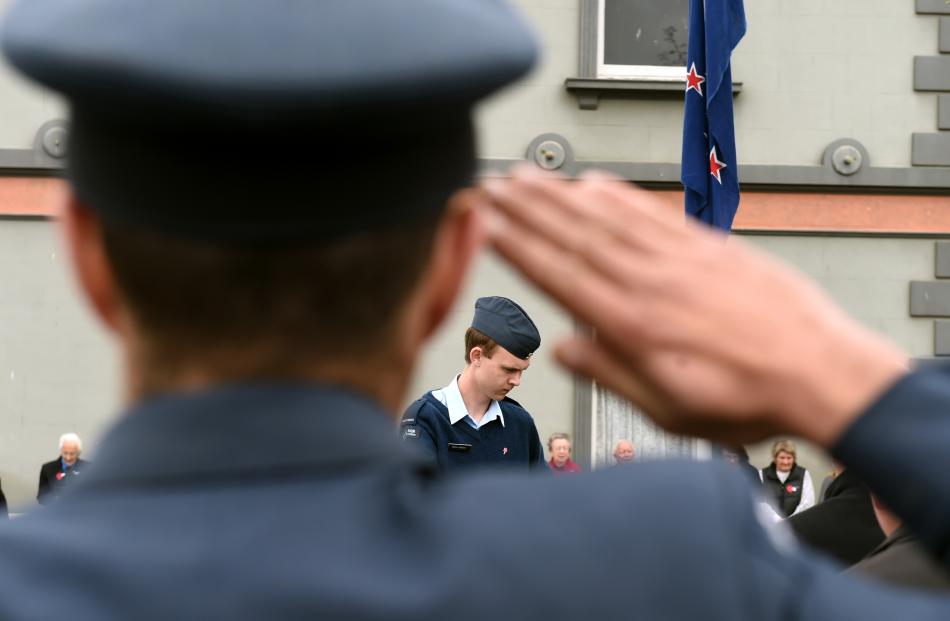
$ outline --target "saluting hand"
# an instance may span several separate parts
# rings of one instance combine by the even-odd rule
[[[490,178],[481,183],[487,197],[480,206],[489,220],[490,242],[505,259],[596,332],[594,337],[577,336],[558,344],[555,355],[568,369],[591,378],[635,403],[667,430],[737,443],[756,440],[778,433],[794,433],[829,447],[863,408],[906,370],[907,358],[899,349],[848,318],[824,293],[798,273],[739,240],[690,221],[660,197],[604,174],[589,174],[574,182],[528,167],[518,167],[510,179]]]

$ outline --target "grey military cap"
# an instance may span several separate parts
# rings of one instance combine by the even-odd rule
[[[469,182],[475,160],[470,111],[474,103],[525,73],[535,61],[536,43],[524,21],[506,3],[490,0],[20,0],[8,13],[1,33],[3,50],[14,67],[68,98],[71,110],[69,176],[77,194],[105,219],[120,224],[205,240],[230,243],[313,243],[439,214],[449,193]]]
[[[478,298],[475,305],[475,311],[471,326],[496,342],[518,358],[527,359],[539,348],[541,340],[540,334],[536,326],[523,308],[508,298],[496,296]]]

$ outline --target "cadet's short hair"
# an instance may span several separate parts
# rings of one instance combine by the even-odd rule
[[[465,337],[465,362],[470,365],[471,361],[470,351],[475,347],[480,347],[485,357],[490,358],[493,354],[498,345],[494,340],[475,328],[470,327],[466,330]]]
[[[121,295],[142,337],[148,368],[142,370],[149,378],[165,377],[186,361],[197,362],[233,376],[293,376],[320,362],[365,359],[391,339],[397,317],[430,256],[437,219],[413,225],[349,237],[322,245],[290,247],[218,245],[103,224],[104,247]]]
[[[569,434],[562,432],[556,432],[551,434],[548,440],[548,449],[549,451],[553,450],[552,446],[554,441],[562,439],[567,440],[570,444],[570,438]]]
[[[783,451],[788,453],[795,457],[796,457],[796,446],[794,442],[790,440],[778,440],[773,444],[771,452],[773,459],[777,457],[778,453]]]

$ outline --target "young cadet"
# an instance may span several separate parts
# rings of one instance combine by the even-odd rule
[[[519,305],[505,297],[483,297],[476,300],[473,320],[465,335],[465,359],[467,366],[444,387],[427,393],[408,407],[402,419],[402,437],[423,449],[435,462],[440,472],[489,465],[547,469],[539,436],[532,417],[518,402],[507,395],[520,384],[523,373],[528,369],[531,357],[540,345],[540,335],[533,321]]]
[[[125,373],[126,412],[99,444],[98,461],[53,505],[0,527],[0,619],[156,619],[550,619],[616,618],[733,620],[950,619],[950,600],[866,584],[798,551],[759,526],[745,481],[724,464],[646,463],[560,478],[485,471],[443,478],[393,433],[416,359],[451,308],[484,233],[484,208],[506,219],[489,228],[494,247],[598,334],[560,345],[560,361],[636,402],[666,427],[738,443],[778,433],[797,434],[829,449],[871,485],[949,567],[950,481],[933,473],[950,471],[950,381],[940,369],[906,373],[904,355],[844,317],[800,279],[746,248],[682,223],[660,199],[602,178],[574,184],[524,176],[485,186],[492,205],[468,185],[476,168],[471,110],[476,101],[526,73],[535,58],[533,37],[522,21],[498,0],[85,0],[22,0],[3,20],[3,49],[12,64],[68,97],[71,117],[70,192],[61,217],[68,257],[92,309],[117,338]]]

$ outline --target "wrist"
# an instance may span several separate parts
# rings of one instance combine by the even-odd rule
[[[907,355],[887,340],[862,328],[855,328],[847,334],[838,333],[832,338],[815,340],[824,344],[823,351],[813,358],[813,364],[799,366],[791,370],[798,376],[788,385],[795,388],[790,393],[785,414],[788,430],[825,448],[831,448],[847,429],[885,392],[901,377],[909,371],[909,361]]]

